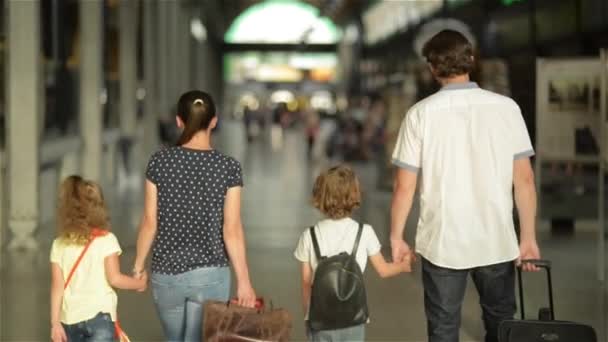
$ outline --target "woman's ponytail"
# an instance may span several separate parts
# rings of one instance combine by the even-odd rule
[[[212,120],[216,115],[216,111],[214,103],[210,95],[201,91],[190,91],[183,94],[179,99],[177,108],[178,112],[177,114],[184,123],[184,128],[182,133],[178,140],[177,145],[180,146],[190,141],[197,132],[208,129]]]

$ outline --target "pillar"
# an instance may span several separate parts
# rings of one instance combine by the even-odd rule
[[[144,115],[143,119],[144,133],[143,137],[144,153],[145,157],[150,156],[157,148],[159,144],[159,106],[160,102],[159,98],[158,83],[160,67],[159,62],[158,45],[159,33],[158,27],[159,3],[152,1],[143,2],[144,8],[143,20],[144,40],[143,42],[144,48],[143,60],[144,64],[144,81],[146,93],[144,101]]]
[[[170,47],[169,42],[170,38],[169,31],[169,9],[172,5],[172,2],[168,1],[158,1],[158,11],[157,40],[156,51],[158,70],[157,76],[158,94],[158,102],[159,118],[166,120],[170,119],[169,110],[173,101],[170,91],[169,78],[170,64],[169,51]]]
[[[6,5],[8,10],[7,20],[8,45],[7,50],[7,123],[6,128],[8,161],[7,166],[9,206],[8,224],[12,237],[8,248],[15,249],[34,249],[38,247],[33,235],[38,225],[39,207],[39,177],[40,165],[39,148],[42,106],[43,102],[41,62],[40,25],[40,1],[8,1]]]
[[[167,54],[167,61],[169,73],[168,73],[169,99],[170,108],[173,109],[174,104],[176,104],[180,89],[179,82],[180,82],[179,75],[179,65],[180,61],[178,59],[180,55],[179,48],[179,15],[180,5],[178,1],[167,1],[168,9],[168,30],[167,28],[168,36],[168,49],[165,53]]]
[[[123,136],[129,138],[133,138],[135,134],[137,123],[137,101],[136,97],[137,81],[137,10],[138,0],[121,0],[119,6],[119,60],[120,94],[120,128]]]
[[[81,136],[83,144],[81,157],[82,173],[85,178],[101,182],[102,160],[102,154],[103,112],[100,98],[102,90],[103,76],[103,61],[102,57],[103,51],[102,27],[103,9],[103,0],[92,0],[90,1],[82,1],[79,5],[81,29],[80,50],[80,97],[79,110],[80,114],[79,121]]]
[[[179,26],[180,30],[179,32],[181,45],[179,50],[180,52],[180,58],[181,74],[180,87],[178,90],[179,96],[184,92],[192,89],[192,83],[193,71],[191,68],[191,54],[193,39],[191,31],[191,27],[192,13],[195,7],[192,5],[187,5],[180,8]]]

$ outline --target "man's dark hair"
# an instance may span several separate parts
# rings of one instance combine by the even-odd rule
[[[472,72],[474,68],[473,49],[472,45],[462,33],[452,30],[443,30],[431,38],[423,47],[423,55],[434,70],[435,76],[441,78],[448,78],[460,75],[468,74]]]

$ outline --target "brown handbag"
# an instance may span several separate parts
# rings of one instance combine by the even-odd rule
[[[206,301],[204,305],[203,334],[203,342],[210,342],[285,342],[289,341],[292,327],[292,318],[288,311],[284,309],[273,309],[267,310],[263,308],[259,309],[247,308],[225,302],[217,301]]]

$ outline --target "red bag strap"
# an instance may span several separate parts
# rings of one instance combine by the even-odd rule
[[[97,237],[107,234],[107,231],[106,231],[99,229],[95,228],[91,230],[91,238],[87,244],[84,247],[81,253],[70,271],[70,272],[64,284],[64,289],[66,289],[72,278],[76,270],[87,251],[92,243],[95,239]]]

